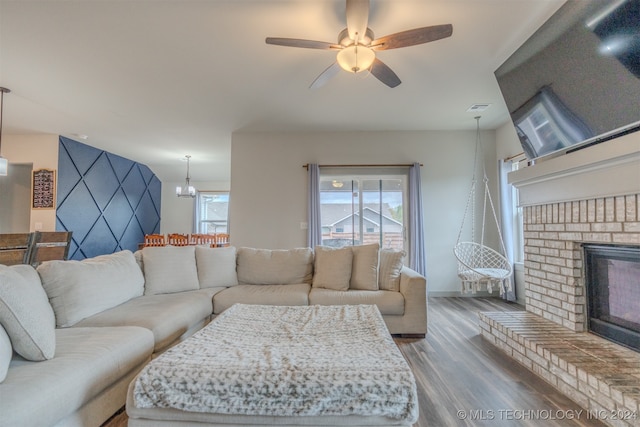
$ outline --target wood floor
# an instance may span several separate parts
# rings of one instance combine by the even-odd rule
[[[416,378],[419,396],[420,414],[415,427],[482,426],[569,427],[604,427],[600,421],[588,418],[588,413],[479,336],[477,311],[522,310],[521,306],[504,302],[495,298],[430,298],[428,310],[428,333],[426,339],[396,339],[397,344],[411,366]],[[102,427],[127,427],[127,418],[124,411],[113,418]]]

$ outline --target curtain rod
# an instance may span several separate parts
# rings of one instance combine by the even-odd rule
[[[520,153],[504,158],[503,161],[509,161],[518,158],[518,157],[525,156],[525,154],[524,152],[520,152]]]
[[[318,167],[341,168],[346,168],[367,167],[412,167],[414,164],[343,164],[339,165],[336,164],[332,165],[318,165]],[[308,169],[309,163],[302,165],[302,167]],[[419,166],[424,166],[421,162]]]

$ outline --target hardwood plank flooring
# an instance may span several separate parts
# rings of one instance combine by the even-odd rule
[[[600,421],[588,418],[586,411],[488,342],[479,335],[477,311],[523,310],[523,307],[494,298],[430,298],[428,310],[428,334],[425,340],[413,340],[397,339],[398,346],[412,367],[418,387],[420,411],[417,427],[434,426],[442,427],[455,426],[520,426],[555,427],[564,426],[587,427],[604,426]]]
[[[605,425],[598,420],[589,418],[586,411],[479,336],[477,311],[523,310],[521,306],[505,302],[496,298],[430,298],[428,310],[428,333],[426,339],[409,339],[397,338],[396,342],[412,368],[416,379],[419,397],[420,415],[415,427],[480,426],[568,427],[601,427]],[[126,413],[120,412],[102,427],[127,427]]]

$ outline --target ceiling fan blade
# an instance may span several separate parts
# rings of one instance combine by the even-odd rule
[[[348,32],[351,39],[357,42],[362,42],[367,30],[369,13],[369,0],[346,0],[346,19]]]
[[[376,58],[373,63],[371,67],[370,72],[379,80],[383,83],[391,88],[394,88],[399,85],[401,81],[397,75],[385,64],[383,62]]]
[[[341,67],[337,62],[335,62],[324,70],[312,83],[309,88],[311,89],[315,89],[319,88],[323,86],[340,71]]]
[[[342,47],[333,43],[318,41],[299,39],[285,38],[267,37],[265,41],[267,44],[278,45],[282,46],[303,48],[318,49],[328,50],[341,49]]]
[[[452,24],[444,24],[413,29],[393,34],[379,38],[371,42],[371,48],[375,50],[385,50],[398,48],[421,44],[452,36]]]

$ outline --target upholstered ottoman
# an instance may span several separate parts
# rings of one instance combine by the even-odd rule
[[[224,312],[207,326],[183,342],[164,353],[147,365],[130,385],[126,404],[130,426],[196,426],[285,425],[289,426],[386,425],[413,425],[418,415],[416,384],[412,372],[390,335],[379,311],[375,305],[339,306],[310,306],[290,307],[236,304]]]

